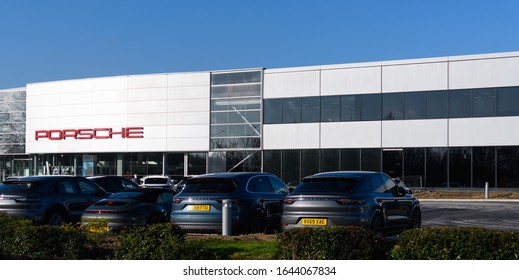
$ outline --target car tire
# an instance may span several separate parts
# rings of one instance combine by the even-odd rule
[[[418,210],[414,210],[411,219],[410,228],[420,228],[421,226],[421,212]]]
[[[51,210],[46,216],[44,223],[51,226],[61,226],[65,221],[65,216],[62,211],[56,210]]]
[[[251,221],[250,228],[250,233],[265,233],[266,231],[267,226],[265,218],[261,213],[256,213],[252,219]]]
[[[374,216],[372,220],[370,229],[375,233],[378,235],[379,235],[383,236],[385,232],[384,225],[384,223],[381,217],[378,214]]]

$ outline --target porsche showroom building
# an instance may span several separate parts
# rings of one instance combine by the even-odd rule
[[[343,170],[366,170],[383,171],[393,177],[400,177],[414,187],[483,187],[486,181],[490,187],[503,188],[519,187],[519,52],[477,55],[272,69],[251,69],[106,77],[31,83],[22,88],[0,90],[0,177],[47,174],[106,175],[141,176],[154,174],[187,175],[220,172],[255,171],[272,172],[288,183],[298,181],[304,176],[322,171]]]

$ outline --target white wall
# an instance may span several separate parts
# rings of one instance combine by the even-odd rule
[[[28,84],[27,89],[27,153],[59,153],[120,152],[185,151],[209,151],[209,119],[210,73],[165,74],[111,77]],[[101,127],[117,130],[123,127],[143,127],[144,135],[142,139],[125,139],[115,136],[111,139],[103,139],[81,140],[71,139],[50,141],[45,139],[35,141],[34,136],[36,130],[95,128]]]

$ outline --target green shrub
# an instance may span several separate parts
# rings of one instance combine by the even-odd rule
[[[119,246],[115,249],[115,257],[118,259],[143,260],[202,259],[206,258],[207,251],[201,243],[197,241],[186,240],[186,234],[176,225],[165,223],[159,223],[137,228],[121,233]]]
[[[337,260],[342,259],[359,260],[382,259],[387,259],[387,254],[389,250],[388,245],[383,238],[368,230],[362,227],[340,227],[321,228],[297,228],[286,231],[282,233],[278,236],[278,246],[277,259],[284,259],[321,260]]]
[[[2,216],[0,219],[0,254],[1,258],[14,259],[79,259],[83,257],[86,252],[85,244],[86,238],[82,233],[79,228],[71,225],[65,225],[60,227],[44,226],[34,225],[30,220],[17,220]]]
[[[391,250],[391,258],[399,260],[506,260],[515,260],[519,259],[519,232],[513,231],[507,231],[479,228],[449,228],[437,227],[435,228],[423,228],[410,230],[403,232],[400,236],[400,242]]]

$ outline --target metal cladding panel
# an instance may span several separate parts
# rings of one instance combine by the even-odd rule
[[[269,149],[314,149],[319,148],[319,138],[320,132],[319,123],[312,123],[308,124],[290,124],[268,125],[263,125],[263,148],[268,150]]]
[[[300,97],[307,96],[318,96],[320,92],[320,72],[318,69],[312,71],[290,72],[264,74],[264,98]]]
[[[382,92],[403,92],[416,91],[439,90],[444,90],[448,88],[448,62],[428,62],[430,63],[416,64],[392,65],[384,65],[382,68]]]
[[[179,87],[200,86],[210,86],[210,72],[202,72],[200,73],[180,73],[168,74],[168,87]]]
[[[377,67],[367,67],[357,68],[337,69],[321,70],[321,95],[334,95],[355,94],[376,93],[380,93],[381,89],[381,66]]]
[[[519,130],[512,128],[519,127],[519,117],[498,117],[494,118],[478,118],[456,119],[449,119],[449,146],[456,146],[460,147],[465,146],[495,146],[518,145],[519,134]]]
[[[321,148],[381,148],[381,121],[371,121],[369,122],[330,122],[321,124]]]
[[[448,119],[437,119],[435,120],[414,120],[392,121],[382,121],[382,148],[403,147],[443,147],[447,146],[448,140]]]
[[[162,88],[167,87],[168,80],[167,75],[168,74],[155,74],[151,75],[143,75],[129,76],[128,79],[128,88],[130,89],[147,88],[147,89],[154,88]]]
[[[455,61],[451,61],[449,64],[449,89],[474,88],[495,87],[506,86],[515,86],[519,85],[519,62],[519,58],[517,54],[512,57],[495,58]]]

